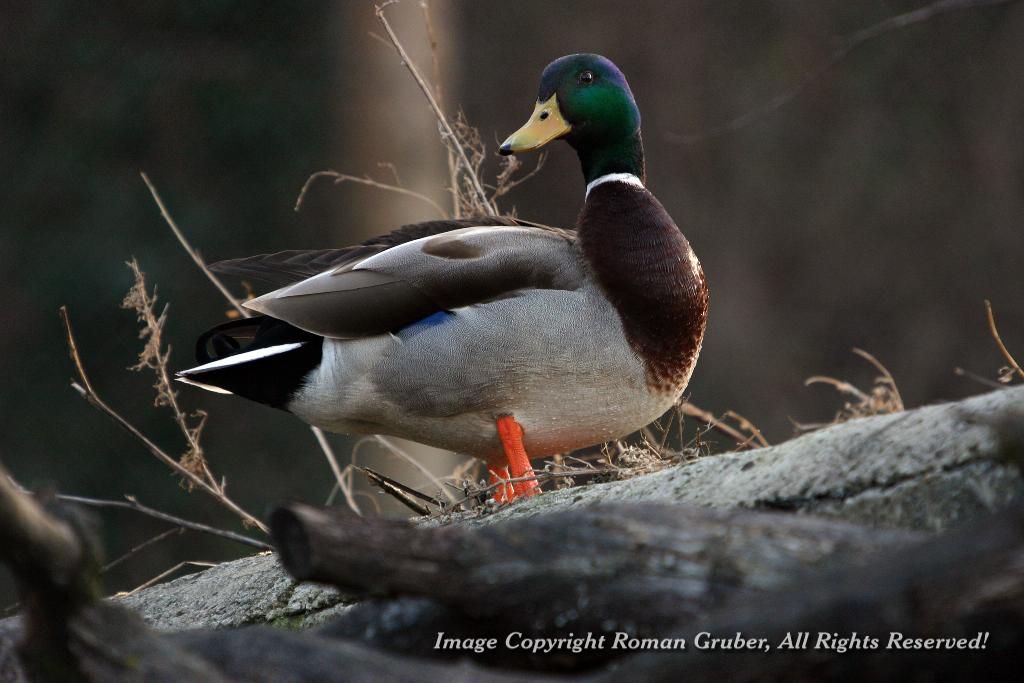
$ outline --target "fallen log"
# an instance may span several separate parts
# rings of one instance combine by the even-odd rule
[[[769,449],[748,453],[717,456],[636,479],[547,493],[486,516],[461,515],[427,524],[450,523],[464,528],[493,525],[562,508],[586,508],[614,500],[686,500],[713,507],[755,507],[825,513],[875,525],[937,529],[956,525],[1002,506],[1022,489],[1019,465],[1021,458],[1020,418],[1024,389],[1007,389],[957,403],[845,423]],[[199,624],[225,626],[279,619],[291,625],[303,625],[339,609],[340,595],[307,584],[299,589],[281,573],[273,557],[259,557],[238,561],[248,569],[235,571],[233,564],[151,589],[154,598],[147,603],[147,590],[129,599],[137,605],[152,607],[146,618],[176,629]],[[390,600],[352,610],[346,626],[336,625],[336,632],[356,637],[389,622],[377,614],[406,615],[409,624],[443,623],[470,630],[484,621],[497,624],[497,610],[479,612],[479,602],[462,609],[412,591],[399,601]],[[24,554],[26,544],[7,535],[0,548],[18,548],[16,559],[9,549],[5,560],[24,569],[41,563]],[[12,628],[0,626],[0,671],[11,680],[12,656],[2,645],[13,640]],[[699,595],[689,603],[693,619],[709,619],[720,603]],[[424,642],[403,647],[395,645],[415,628],[392,629],[390,646],[406,652],[425,652]],[[43,543],[31,552],[46,558],[59,543]],[[222,593],[217,607],[196,597]],[[549,629],[559,614],[547,613],[544,622]],[[175,667],[188,659],[176,655],[170,658]],[[379,591],[385,594],[406,588],[385,586]],[[3,525],[2,531],[10,535],[18,527]],[[236,583],[245,590],[225,590]],[[270,586],[281,586],[280,591],[263,591]],[[771,584],[766,590],[780,589],[783,584]],[[591,510],[589,516],[600,517],[600,510]],[[364,642],[387,643],[363,637]],[[757,594],[747,596],[753,605]]]
[[[1001,680],[1019,669],[1020,654],[1024,649],[1024,501],[999,514],[965,528],[901,550],[860,567],[826,572],[814,579],[728,607],[672,634],[692,644],[689,653],[645,654],[626,661],[619,673],[607,672],[597,680],[616,681],[626,669],[631,680],[674,682],[696,676],[721,682],[816,680],[844,681],[967,680]],[[747,649],[694,650],[692,646],[699,633],[728,637],[738,633],[765,639],[772,647],[768,653]],[[809,635],[806,647],[784,648],[778,647],[801,632]],[[948,647],[950,640],[960,642],[960,647]]]
[[[693,620],[724,604],[796,582],[828,566],[859,565],[879,552],[899,547],[920,538],[916,533],[871,530],[835,521],[773,513],[728,511],[650,503],[609,505],[512,520],[490,526],[425,528],[400,520],[358,517],[346,511],[293,504],[277,509],[270,517],[270,528],[284,565],[295,578],[329,583],[356,596],[411,596],[431,598],[454,612],[439,612],[436,606],[414,602],[384,605],[373,603],[347,611],[328,629],[335,635],[372,634],[368,642],[394,650],[429,656],[465,656],[465,651],[436,649],[439,629],[451,638],[502,637],[515,630],[537,637],[556,637],[570,633],[627,631],[639,637],[654,636],[682,621]],[[482,654],[478,661],[500,665],[582,668],[623,653],[592,649],[572,656],[534,658],[497,648]]]
[[[330,637],[330,631],[300,634],[277,631],[263,627],[233,631],[179,633],[168,637],[240,680],[333,681],[393,680],[415,682],[487,680],[558,681],[565,683],[610,683],[623,680],[666,681],[688,680],[747,681],[977,680],[987,674],[997,679],[1016,669],[1024,639],[1024,504],[964,530],[917,543],[851,568],[824,571],[787,588],[732,602],[705,617],[660,634],[659,641],[683,642],[679,650],[638,654],[627,650],[608,667],[570,677],[480,667],[465,661],[450,663],[385,654],[384,650]],[[764,640],[768,647],[728,645],[738,639]],[[509,649],[509,657],[527,658],[527,652]],[[809,635],[806,645],[799,644],[802,633]],[[952,640],[952,649],[940,644]]]
[[[85,680],[267,681],[366,681],[535,680],[600,682],[622,680],[678,680],[688,674],[732,680],[824,680],[905,679],[911,674],[949,681],[1016,662],[1024,634],[1024,503],[1005,513],[953,534],[852,558],[839,570],[827,560],[809,573],[799,573],[796,586],[782,582],[759,593],[736,593],[709,612],[690,617],[657,635],[687,642],[687,650],[638,656],[626,649],[611,667],[581,675],[554,678],[518,671],[486,669],[475,663],[429,660],[331,637],[329,632],[297,633],[261,627],[157,636],[125,611],[81,596],[79,609],[27,615],[29,619],[43,618],[53,631],[66,631],[75,673]],[[912,638],[967,638],[988,630],[983,656],[964,657],[964,651],[918,649],[900,653],[882,647],[851,653],[832,648],[783,650],[766,653],[740,650],[702,651],[696,645],[700,631],[724,638],[738,632],[776,644],[790,631],[824,632],[846,637],[852,628],[874,638],[895,630]],[[835,531],[836,523],[827,520],[737,511],[727,513],[705,510],[679,510],[679,517],[705,515],[723,525],[725,533],[708,533],[704,552],[726,569],[721,586],[733,585],[736,567],[721,562],[711,541],[716,536],[726,558],[730,547],[764,548],[763,557],[753,549],[754,566],[785,567],[766,550],[787,551],[786,535],[760,540],[777,525],[757,525],[753,519],[794,521]],[[655,512],[652,531],[626,513],[616,517],[639,525],[633,550],[642,560],[617,557],[606,563],[597,551],[587,554],[582,580],[598,592],[614,594],[633,578],[629,573],[594,582],[608,570],[657,574],[658,568],[644,548],[651,540],[666,541],[674,523]],[[530,541],[534,520],[525,519],[488,528],[459,529],[453,541],[461,551],[517,549]],[[452,587],[404,585],[410,575],[426,575],[416,569],[395,581],[368,576],[347,581],[382,592],[427,593],[449,600],[445,607],[465,617],[468,602]],[[432,539],[447,529],[404,528],[390,540],[413,542],[393,554],[431,558],[431,551],[405,533]],[[671,550],[681,558],[700,557],[701,533],[688,537],[677,524],[678,543]],[[484,585],[496,579],[488,575],[464,575],[472,594],[488,595]],[[511,564],[497,581],[521,581],[533,570]],[[808,547],[801,552],[811,559],[839,555]],[[62,671],[58,679],[33,670],[37,680],[78,680]],[[850,538],[840,532],[834,546],[848,549]],[[460,555],[463,567],[489,562]],[[888,533],[852,528],[851,534],[884,535]],[[563,556],[566,573],[580,572]],[[578,606],[584,610],[603,604],[597,600]],[[546,550],[558,553],[557,542],[547,542]],[[670,506],[633,506],[638,510],[650,507],[671,511]],[[610,534],[628,536],[612,524]],[[602,514],[593,519],[615,519],[616,515]],[[527,659],[521,649],[510,656]],[[558,571],[559,563],[542,558]]]
[[[189,631],[165,636],[178,646],[205,660],[231,679],[240,683],[408,683],[497,683],[557,681],[568,683],[576,679],[546,678],[540,675],[503,671],[480,666],[467,659],[456,662],[440,662],[400,655],[358,643],[324,637],[308,632],[300,633],[278,630],[263,625],[244,629],[213,631]]]
[[[142,681],[167,682],[188,681],[219,683],[226,680],[209,665],[153,634],[134,613],[99,601],[98,547],[86,516],[51,500],[49,512],[14,486],[4,469],[0,466],[0,561],[10,567],[18,583],[23,607],[24,626],[17,637],[16,654],[0,652],[0,675],[3,681],[71,682],[82,681]],[[0,640],[11,640],[9,633]]]

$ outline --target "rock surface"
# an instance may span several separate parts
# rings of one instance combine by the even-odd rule
[[[462,523],[481,524],[554,510],[619,501],[665,501],[721,508],[739,507],[798,511],[836,517],[866,526],[933,531],[945,530],[1000,508],[1024,490],[1024,481],[1017,463],[1008,460],[1010,450],[1020,449],[1020,425],[1024,423],[1024,386],[977,396],[958,402],[924,407],[899,413],[854,420],[816,431],[769,448],[705,457],[695,462],[622,481],[556,491],[532,498],[483,517],[462,516]]]
[[[283,569],[274,554],[264,553],[226,563],[152,587],[131,595],[113,596],[112,601],[135,611],[150,625],[160,630],[173,631],[201,628],[228,628],[260,623],[267,623],[294,628],[304,628],[318,624],[329,614],[342,607],[343,596],[333,588],[310,583],[296,584]]]

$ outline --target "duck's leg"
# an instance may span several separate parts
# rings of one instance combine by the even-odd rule
[[[493,497],[495,501],[500,503],[507,502],[513,499],[514,495],[513,485],[510,483],[499,483],[506,482],[511,478],[507,467],[494,467],[488,466],[489,476],[489,484],[496,487],[493,490]]]
[[[497,429],[509,466],[509,472],[512,479],[535,476],[523,443],[523,430],[521,426],[512,415],[504,415],[497,418]],[[515,482],[512,486],[512,495],[506,499],[510,501],[518,497],[531,496],[539,492],[539,483],[535,479],[527,481]]]

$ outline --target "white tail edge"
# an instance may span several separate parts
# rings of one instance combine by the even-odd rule
[[[196,367],[181,371],[177,374],[182,378],[209,371],[246,363],[287,352],[303,346],[306,342],[294,342],[257,349],[236,354],[207,363]]]

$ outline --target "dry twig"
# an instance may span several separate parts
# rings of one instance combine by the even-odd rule
[[[59,309],[64,326],[69,353],[79,378],[79,382],[72,382],[71,386],[91,405],[105,414],[142,444],[155,457],[194,485],[207,493],[225,507],[237,515],[245,522],[267,533],[268,529],[261,521],[243,509],[227,496],[223,484],[208,481],[182,465],[157,445],[104,401],[94,389],[85,370],[73,333],[67,308],[63,306]]]
[[[172,527],[143,542],[131,547],[128,551],[120,556],[104,565],[101,569],[101,573],[105,573],[134,556],[143,550],[164,540],[173,535],[182,535],[186,530],[180,527]]]
[[[421,0],[420,5],[424,18],[424,22],[431,51],[433,83],[435,99],[440,109],[444,110],[443,83],[441,73],[439,50],[439,45],[434,28],[429,0]],[[451,188],[454,217],[461,218],[457,191],[458,181],[458,165],[455,154],[450,145],[445,145],[449,178],[449,187]]]
[[[740,429],[749,433],[748,442],[752,442],[756,440],[761,447],[769,447],[770,444],[759,429],[749,420],[743,416],[732,410],[727,410],[723,417],[732,418],[738,424]]]
[[[453,152],[464,173],[464,178],[473,190],[480,205],[488,215],[497,215],[497,211],[488,198],[475,168],[435,98],[429,86],[405,50],[384,14],[384,9],[398,1],[388,0],[375,7],[375,13],[390,41],[400,58],[402,64],[409,72],[424,95],[438,122],[443,141]]]
[[[127,263],[133,274],[133,284],[122,303],[122,308],[133,310],[143,326],[138,336],[146,341],[135,365],[130,367],[134,372],[149,368],[155,373],[157,380],[154,386],[156,393],[155,406],[168,406],[172,410],[174,418],[188,445],[188,449],[179,460],[181,465],[215,484],[215,480],[209,469],[199,442],[201,433],[207,417],[205,411],[196,411],[191,417],[197,420],[193,425],[188,416],[181,408],[171,382],[168,362],[171,350],[169,345],[164,351],[163,332],[167,316],[167,307],[157,316],[156,311],[157,295],[155,286],[152,295],[148,293],[144,274],[135,258]]]
[[[173,525],[180,530],[192,530],[217,536],[264,550],[273,549],[270,545],[261,541],[230,531],[220,529],[172,515],[141,504],[133,495],[125,495],[125,501],[104,499],[57,493],[55,499],[95,508],[115,508],[131,510]],[[30,495],[30,492],[9,476],[7,478],[13,486],[26,495]]]
[[[682,401],[677,405],[681,413],[698,419],[706,423],[713,429],[736,441],[739,448],[749,448],[753,440],[761,433],[757,429],[756,433],[745,434],[721,420],[708,411],[704,410],[688,401]]]
[[[57,499],[97,508],[113,508],[131,510],[153,518],[173,525],[178,529],[195,531],[215,536],[263,550],[272,550],[272,546],[261,541],[228,530],[224,530],[175,516],[147,506],[140,503],[133,495],[125,495],[125,501],[101,499],[72,495],[58,494]]]
[[[506,478],[498,477],[494,483],[486,483],[475,487],[467,486],[465,495],[432,516],[436,517],[447,514],[462,507],[466,509],[471,501],[481,501],[490,496],[497,489],[508,484],[531,481],[541,482],[576,477],[586,477],[594,480],[607,481],[626,479],[636,476],[653,472],[687,459],[689,453],[681,453],[677,459],[651,460],[657,457],[650,451],[634,447],[625,447],[620,457],[636,458],[634,465],[627,467],[614,466],[598,467],[588,466],[580,468],[563,467],[555,471],[551,469],[545,469],[526,476]]]
[[[989,388],[996,389],[1001,389],[1005,388],[1005,385],[981,376],[976,373],[972,372],[961,367],[955,367],[953,371],[955,375],[965,377],[975,381]]]
[[[217,566],[217,563],[198,561],[182,561],[177,564],[129,591],[116,594],[118,598],[130,596],[161,581],[183,568],[190,566],[198,567],[206,569]]]
[[[158,192],[146,173],[141,171],[140,175],[150,192],[152,197],[165,221],[183,248],[204,274],[238,313],[244,317],[248,317],[250,313],[241,307],[239,302],[208,267],[198,252],[194,249],[169,213]]]
[[[301,209],[309,189],[314,182],[320,178],[328,177],[333,179],[334,184],[338,185],[347,182],[360,184],[403,195],[412,197],[430,205],[443,218],[448,218],[449,214],[434,200],[420,193],[404,188],[397,184],[382,183],[367,176],[359,177],[340,173],[331,169],[315,172],[309,176],[303,185],[298,196],[293,210],[297,212]]]
[[[435,505],[442,510],[444,506],[440,501],[419,492],[369,468],[359,467],[358,469],[366,476],[369,481],[410,509],[420,515],[430,515],[430,510],[421,501]]]
[[[538,155],[536,164],[533,169],[517,178],[513,176],[521,168],[522,164],[515,155],[501,157],[502,168],[496,179],[496,185],[491,197],[492,201],[506,194],[535,175],[542,169],[547,158],[547,152],[542,152]]]
[[[451,501],[454,500],[440,479],[431,472],[412,456],[387,437],[380,435],[373,435],[373,440],[380,444],[389,452],[397,456],[411,465],[424,475],[427,479]]]
[[[1000,373],[1000,382],[1007,383],[1011,380],[1012,374],[1015,370],[1023,380],[1024,378],[1024,371],[1011,354],[1003,342],[999,334],[996,324],[991,304],[989,300],[985,300],[986,314],[990,331],[1000,351],[1009,365],[1004,371]]]
[[[238,301],[223,284],[219,278],[209,269],[200,255],[191,245],[171,216],[157,190],[144,171],[141,176],[159,209],[162,216],[181,245],[199,268],[221,293],[239,315],[246,318],[251,317],[251,312],[240,305]],[[340,472],[335,454],[322,430],[314,426],[309,426],[327,460],[332,471],[337,478]],[[337,479],[340,489],[346,490],[346,483],[341,477]],[[347,500],[352,500],[351,491],[348,491]],[[357,514],[361,514],[357,506],[352,508]]]
[[[444,490],[451,502],[439,501],[395,480],[365,468],[357,467],[376,485],[419,514],[436,516],[462,510],[481,509],[486,506],[486,500],[498,487],[519,482],[534,481],[553,481],[557,489],[576,484],[574,477],[582,477],[588,482],[621,480],[661,470],[671,465],[696,459],[698,449],[687,448],[680,452],[664,455],[656,453],[653,449],[623,445],[612,463],[607,457],[600,461],[606,465],[601,468],[571,455],[561,456],[546,462],[543,470],[535,471],[533,475],[511,478],[498,477],[494,483],[481,481],[463,480],[454,473],[450,478],[459,483],[463,496],[457,499]],[[564,464],[568,460],[579,462],[583,467],[570,467]],[[438,511],[431,513],[422,503],[436,507]],[[468,464],[473,465],[475,461],[470,460]],[[476,505],[466,505],[475,501]]]
[[[852,352],[869,362],[882,374],[875,379],[870,392],[863,391],[851,383],[827,376],[811,376],[804,381],[805,386],[816,384],[829,384],[842,394],[852,397],[854,400],[845,402],[843,406],[836,414],[831,423],[818,423],[810,424],[793,422],[798,431],[808,431],[857,418],[875,415],[902,412],[905,408],[903,401],[892,374],[871,354],[859,348],[853,348]]]

